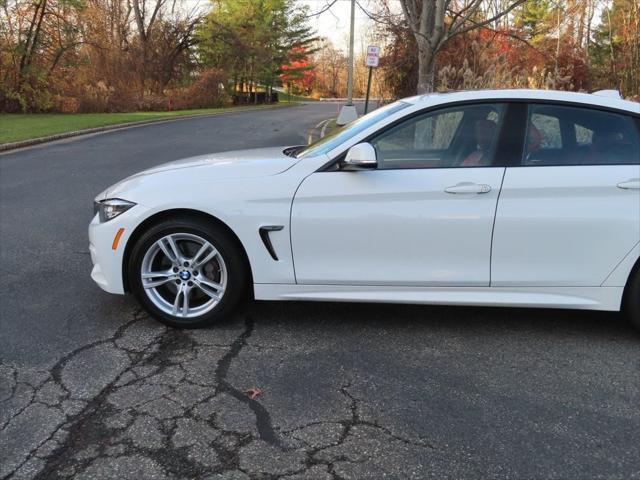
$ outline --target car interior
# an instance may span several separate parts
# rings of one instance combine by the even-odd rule
[[[620,164],[636,163],[640,154],[636,129],[631,120],[623,115],[586,109],[551,105],[534,105],[530,108],[527,135],[526,149],[523,164],[527,166]]]
[[[491,165],[504,110],[503,104],[460,106],[430,114],[406,121],[381,134],[371,142],[376,150],[379,169],[386,169],[472,167]]]

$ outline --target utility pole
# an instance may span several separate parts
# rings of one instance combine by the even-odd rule
[[[355,14],[356,0],[351,0],[351,17],[350,30],[349,49],[348,72],[348,99],[347,104],[342,107],[339,115],[336,121],[336,125],[344,125],[358,118],[356,108],[353,104],[353,77],[354,55]]]
[[[350,29],[349,46],[349,52],[348,75],[348,101],[347,105],[353,105],[353,78],[354,56],[354,49],[355,15],[355,1],[357,0],[352,0],[351,5]]]

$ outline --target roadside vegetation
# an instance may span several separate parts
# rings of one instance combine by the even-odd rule
[[[618,89],[626,99],[640,100],[640,3],[635,0],[373,0],[359,3],[367,16],[376,19],[362,44],[382,44],[381,64],[373,72],[372,97],[394,99],[431,91],[469,90],[487,88],[534,88],[576,91],[592,91],[602,89]],[[344,97],[347,89],[347,56],[344,46],[325,39],[310,60],[315,65],[312,92],[317,97]],[[354,63],[354,97],[365,97],[368,73],[362,51]],[[427,37],[430,45],[418,45]],[[419,21],[423,16],[431,21]]]
[[[297,0],[210,0],[195,7],[191,0],[5,0],[0,3],[0,112],[80,113],[187,110],[273,102],[288,99],[288,92],[303,98],[346,97],[347,42],[313,28],[319,15],[331,15],[335,0],[304,2]],[[369,23],[357,43],[353,91],[357,98],[365,95],[368,75],[361,47],[371,44],[382,45],[380,64],[373,74],[372,97],[392,99],[425,92],[486,88],[537,88],[582,91],[610,88],[619,89],[627,99],[640,96],[640,7],[637,0],[370,0],[355,2]]]
[[[212,0],[207,8],[196,8],[186,0],[115,0],[106,3],[100,0],[7,0],[0,3],[0,112],[40,112],[80,113],[183,110],[248,104],[271,103],[276,100],[272,87],[282,86],[296,94],[304,94],[305,74],[312,68],[305,59],[313,51],[314,31],[307,24],[306,10],[292,0]]]

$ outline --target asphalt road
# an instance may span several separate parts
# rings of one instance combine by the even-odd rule
[[[95,194],[119,179],[144,168],[186,156],[230,149],[305,143],[306,129],[335,114],[335,104],[313,104],[271,111],[246,112],[146,126],[68,140],[0,155],[0,479],[39,478],[234,479],[257,478],[581,478],[640,478],[640,339],[617,314],[542,310],[257,302],[216,328],[190,332],[169,330],[143,315],[132,298],[107,295],[91,282],[86,230]],[[259,387],[263,392],[253,400],[244,392]]]

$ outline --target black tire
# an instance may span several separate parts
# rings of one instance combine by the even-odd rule
[[[623,309],[628,318],[633,326],[640,332],[640,262],[639,260],[632,272],[628,283],[625,289],[623,301]]]
[[[142,306],[150,315],[164,324],[171,327],[189,329],[210,326],[222,320],[234,310],[242,300],[246,298],[249,290],[250,276],[243,252],[235,239],[216,224],[197,217],[185,217],[165,219],[154,225],[141,235],[132,249],[128,267],[128,277],[131,291]],[[224,261],[227,272],[227,282],[222,297],[212,310],[192,318],[184,318],[166,313],[156,306],[147,295],[142,283],[141,270],[144,255],[156,242],[167,235],[180,233],[196,235],[206,240],[217,249]]]

